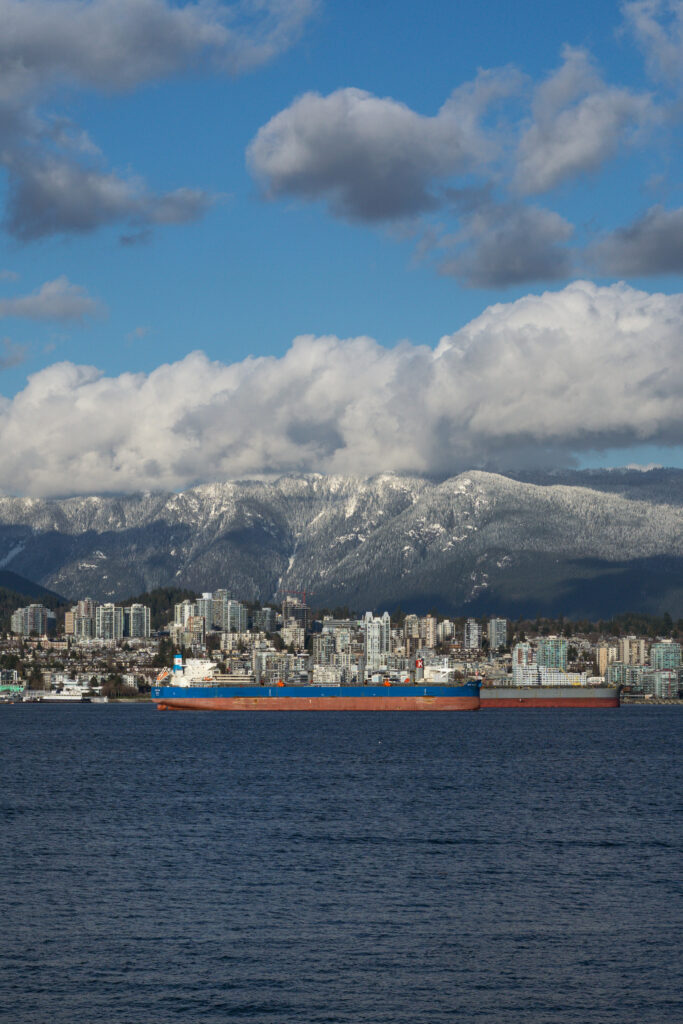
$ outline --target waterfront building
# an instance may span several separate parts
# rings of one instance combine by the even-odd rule
[[[528,673],[527,670],[536,665],[536,657],[535,652],[532,646],[527,640],[516,644],[513,648],[512,655],[512,663],[513,685],[528,685],[527,680]]]
[[[566,638],[553,636],[539,638],[537,645],[536,661],[539,666],[564,670],[567,668],[567,660],[568,642]]]
[[[649,662],[652,669],[659,670],[678,670],[681,666],[681,644],[670,640],[665,640],[651,645]]]
[[[659,698],[677,698],[681,687],[681,682],[679,670],[674,668],[659,670],[643,670],[641,678],[641,687],[643,692]]]

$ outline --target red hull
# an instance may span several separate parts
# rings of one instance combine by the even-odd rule
[[[478,697],[434,697],[415,696],[358,697],[277,697],[181,698],[158,699],[158,709],[220,710],[301,711],[421,711],[425,710],[448,711],[467,711],[478,710],[480,702]]]
[[[578,697],[557,698],[515,697],[508,698],[488,699],[483,695],[480,700],[480,708],[499,708],[538,707],[542,708],[557,707],[616,708],[620,706],[619,695],[612,698]]]

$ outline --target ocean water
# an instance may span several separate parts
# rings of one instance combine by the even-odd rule
[[[663,1024],[680,1019],[681,741],[683,713],[676,707],[633,707],[616,710],[488,710],[473,714],[375,714],[160,713],[148,706],[32,706],[0,707],[1,786],[0,791],[0,1016],[10,1024],[153,1024],[241,1022],[248,1024],[441,1024]]]

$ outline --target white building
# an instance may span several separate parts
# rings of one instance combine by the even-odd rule
[[[118,640],[123,638],[124,615],[122,607],[117,606],[112,603],[106,603],[96,608],[95,623],[95,631],[97,639],[108,640]]]
[[[149,607],[139,604],[133,604],[124,610],[124,631],[125,635],[131,638],[149,638],[151,634],[151,615]]]
[[[474,618],[470,618],[466,620],[464,631],[464,646],[465,650],[479,650],[481,647],[482,633],[480,624]]]
[[[391,625],[389,613],[385,612],[381,617],[375,617],[371,612],[367,612],[362,622],[362,626],[364,633],[364,658],[367,671],[374,671],[385,665],[390,652],[391,638]]]

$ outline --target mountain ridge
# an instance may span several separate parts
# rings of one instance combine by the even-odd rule
[[[683,470],[564,471],[555,476],[534,473],[535,482],[474,469],[443,480],[387,473],[367,478],[299,474],[266,480],[205,484],[180,492],[56,499],[0,498],[0,565],[55,591],[107,600],[161,586],[181,586],[203,591],[224,586],[238,597],[271,602],[282,589],[304,589],[315,594],[315,603],[370,608],[403,606],[418,609],[437,603],[444,612],[557,613],[599,617],[625,611],[683,614]]]

